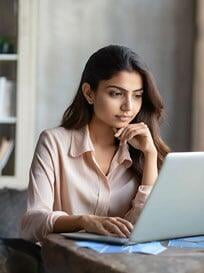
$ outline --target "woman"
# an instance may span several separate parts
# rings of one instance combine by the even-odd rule
[[[169,150],[159,135],[159,125],[163,112],[163,107],[160,96],[150,73],[137,54],[128,48],[122,46],[110,45],[99,50],[90,57],[85,67],[77,93],[72,103],[65,112],[60,126],[55,128],[43,131],[38,141],[30,171],[30,179],[28,191],[28,207],[22,222],[22,236],[33,241],[43,241],[47,234],[53,232],[69,232],[83,230],[94,233],[124,237],[128,237],[142,209],[156,179],[164,158]]]

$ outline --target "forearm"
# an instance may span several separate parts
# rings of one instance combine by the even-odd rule
[[[121,237],[128,237],[133,228],[132,224],[126,220],[119,217],[110,217],[91,215],[81,215],[79,216],[62,216],[58,218],[55,222],[54,227],[54,232],[69,232],[78,231],[83,229],[88,232],[105,235],[112,235],[114,234]]]
[[[59,233],[60,232],[73,232],[78,231],[83,229],[84,216],[80,215],[74,215],[70,216],[69,215],[65,216],[61,216],[55,221],[53,229],[53,232]]]
[[[153,152],[144,154],[145,159],[144,160],[144,165],[142,181],[140,186],[139,187],[135,197],[132,202],[132,206],[130,210],[125,214],[124,218],[129,221],[133,224],[135,224],[145,204],[147,198],[156,180],[158,175],[157,160],[157,152],[155,151]],[[145,187],[142,186],[147,186]]]
[[[157,152],[152,152],[154,153],[148,153],[144,155],[145,159],[144,160],[144,167],[143,172],[142,185],[152,185],[154,184],[156,180],[158,175],[157,158]]]

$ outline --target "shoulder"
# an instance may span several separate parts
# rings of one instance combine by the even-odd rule
[[[57,127],[51,128],[46,129],[41,132],[40,137],[46,137],[57,138],[66,137],[66,138],[71,136],[71,134],[72,130],[69,130],[63,127],[59,127],[61,126]]]
[[[38,142],[42,144],[42,143],[53,146],[59,146],[64,145],[70,143],[71,139],[72,131],[74,130],[69,130],[63,127],[54,127],[56,128],[51,128],[43,130],[40,135],[39,138]]]

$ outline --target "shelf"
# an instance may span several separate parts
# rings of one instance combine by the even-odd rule
[[[2,189],[6,187],[7,188],[21,189],[25,189],[27,185],[19,183],[19,181],[18,181],[16,176],[1,176],[0,174],[0,189]]]
[[[0,118],[0,124],[15,124],[17,120],[17,118],[15,117],[6,117],[4,118]]]
[[[0,61],[16,61],[18,59],[18,55],[16,54],[0,54]]]
[[[39,0],[9,0],[2,1],[0,0],[0,17],[5,22],[1,27],[1,34],[5,35],[13,46],[15,54],[6,54],[0,53],[0,76],[6,78],[14,83],[15,94],[12,98],[12,103],[11,112],[3,111],[1,108],[0,121],[0,138],[5,137],[9,139],[13,139],[15,146],[4,169],[4,175],[0,175],[0,188],[6,187],[18,189],[27,187],[29,178],[28,175],[34,151],[35,137],[35,105],[33,102],[35,102],[36,78],[37,43],[38,23]],[[32,108],[30,106],[30,101],[32,101]],[[13,8],[15,4],[15,14]],[[8,113],[10,116],[5,115]]]

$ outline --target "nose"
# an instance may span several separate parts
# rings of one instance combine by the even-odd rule
[[[132,106],[132,101],[131,97],[126,97],[128,98],[125,98],[121,106],[121,110],[126,111],[131,111],[132,109],[133,104]]]

